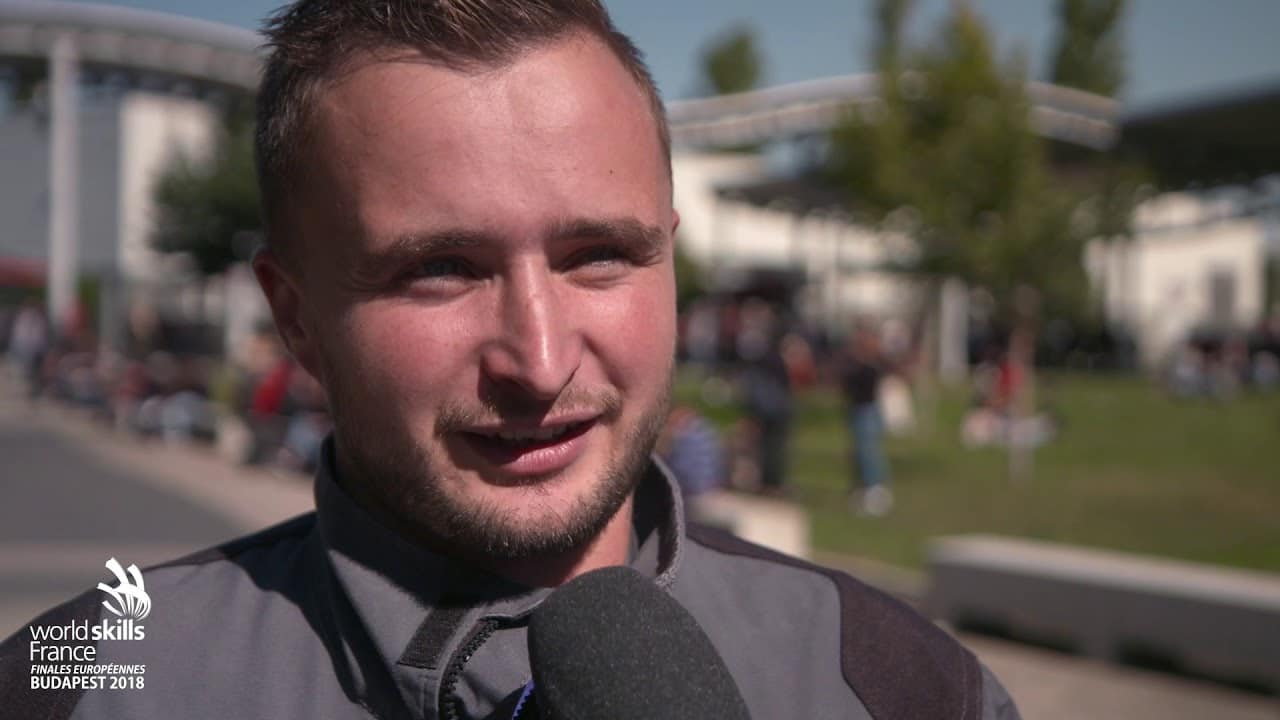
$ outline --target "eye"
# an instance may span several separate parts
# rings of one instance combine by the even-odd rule
[[[443,256],[424,259],[411,265],[402,276],[406,290],[420,297],[439,299],[451,298],[464,293],[475,284],[478,275],[475,267],[464,258],[453,256]]]
[[[572,266],[608,265],[617,262],[630,260],[628,256],[622,249],[609,245],[599,245],[582,250],[574,255],[570,264]]]
[[[467,277],[471,275],[470,269],[466,263],[458,258],[445,257],[426,260],[415,267],[413,273],[414,278],[433,279],[444,279],[458,277]]]

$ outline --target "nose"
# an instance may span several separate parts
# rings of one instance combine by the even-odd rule
[[[582,339],[575,319],[577,315],[567,303],[552,271],[543,264],[530,261],[510,272],[502,288],[497,320],[497,330],[482,351],[482,370],[486,377],[497,384],[518,386],[535,400],[554,400],[570,382],[579,367],[582,355]]]

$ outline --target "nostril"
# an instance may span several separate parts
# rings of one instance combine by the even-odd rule
[[[485,377],[501,387],[512,385],[518,386],[528,395],[542,399],[554,398],[572,381],[577,371],[581,355],[571,340],[557,341],[553,344],[545,343],[517,342],[518,338],[508,338],[494,343],[484,351],[481,369]]]

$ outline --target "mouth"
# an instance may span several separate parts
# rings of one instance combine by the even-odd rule
[[[505,474],[525,477],[550,475],[566,468],[582,453],[586,443],[586,436],[598,423],[598,417],[577,421],[552,423],[536,426],[503,426],[488,428],[479,428],[461,431],[458,435],[470,450],[487,464],[500,470]]]

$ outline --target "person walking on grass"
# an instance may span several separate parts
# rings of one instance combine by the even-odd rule
[[[846,401],[849,432],[852,443],[852,462],[854,469],[854,485],[850,494],[850,509],[858,513],[877,517],[887,514],[893,506],[893,494],[889,487],[889,472],[883,449],[884,424],[878,401],[879,387],[885,373],[885,363],[877,334],[866,324],[858,324],[851,335],[843,364],[841,376],[843,393]]]

